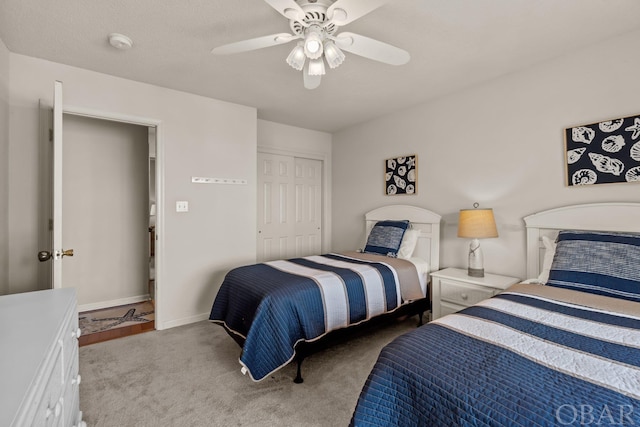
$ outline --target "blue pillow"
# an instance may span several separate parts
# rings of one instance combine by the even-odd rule
[[[405,232],[409,225],[409,220],[394,221],[388,220],[377,222],[372,229],[367,240],[364,252],[369,253],[379,254],[396,257],[402,241]]]
[[[572,231],[561,231],[558,236],[555,256],[551,268],[547,285],[640,302],[640,234],[630,233],[594,232]]]

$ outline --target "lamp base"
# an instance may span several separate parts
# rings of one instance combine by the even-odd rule
[[[468,275],[472,277],[484,277],[483,256],[482,249],[481,251],[480,243],[478,239],[473,239],[470,243],[469,249],[468,266]]]
[[[470,268],[469,266],[468,271],[468,275],[472,277],[484,277],[484,269]]]

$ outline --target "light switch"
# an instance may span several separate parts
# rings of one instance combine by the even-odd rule
[[[189,201],[177,201],[176,204],[176,212],[187,212],[189,211],[188,202]]]

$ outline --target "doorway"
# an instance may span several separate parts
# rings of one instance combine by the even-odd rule
[[[64,125],[64,167],[62,171],[63,226],[62,245],[75,250],[73,256],[64,258],[62,287],[73,287],[77,290],[79,311],[92,311],[108,307],[120,306],[154,298],[157,306],[158,262],[159,236],[155,229],[160,229],[160,189],[162,166],[158,160],[159,122],[133,117],[97,112],[65,106],[63,115]],[[52,195],[51,184],[53,147],[51,141],[51,109],[41,107],[41,123],[43,127],[43,153],[41,157],[42,176],[48,181],[41,188],[45,217],[41,223],[47,223],[41,234],[41,248],[51,247],[51,205]],[[52,288],[52,262],[42,263],[39,288]]]
[[[148,128],[143,126],[64,114],[63,173],[62,195],[63,201],[63,248],[74,248],[74,256],[66,258],[62,276],[62,287],[75,287],[77,293],[79,312],[129,304],[149,298],[150,260],[150,241],[149,237],[151,196],[150,196]]]

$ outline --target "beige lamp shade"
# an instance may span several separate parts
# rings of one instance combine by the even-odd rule
[[[462,209],[459,213],[458,237],[477,239],[498,237],[498,234],[492,209]]]

